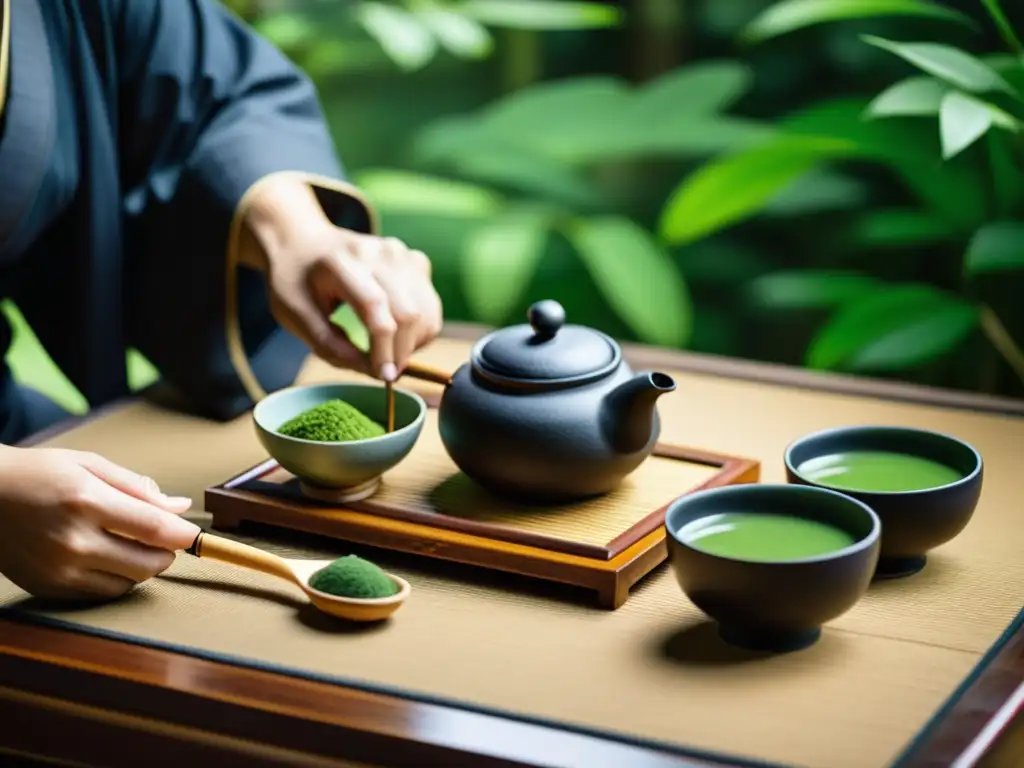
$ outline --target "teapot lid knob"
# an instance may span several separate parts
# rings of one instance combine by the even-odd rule
[[[565,323],[566,317],[565,311],[561,304],[556,301],[548,299],[536,302],[528,310],[528,320],[536,336],[542,339],[549,339],[554,337]]]
[[[547,391],[594,381],[615,372],[621,361],[621,350],[612,338],[597,330],[567,323],[565,309],[556,300],[542,300],[531,305],[527,314],[529,322],[495,330],[477,342],[471,353],[471,362],[475,374],[490,382],[514,387],[519,392],[533,390]]]

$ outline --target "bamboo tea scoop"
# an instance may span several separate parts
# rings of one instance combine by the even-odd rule
[[[386,430],[389,434],[395,430],[395,403],[393,382],[389,381],[386,384]]]
[[[353,621],[367,622],[383,620],[388,617],[400,607],[411,592],[411,587],[407,581],[392,574],[387,574],[400,588],[395,595],[386,598],[368,599],[350,598],[332,595],[312,588],[308,582],[314,573],[330,564],[334,560],[305,560],[282,558],[260,549],[201,531],[186,553],[201,558],[206,558],[258,571],[291,582],[300,588],[318,610],[333,616]]]
[[[431,366],[416,362],[410,361],[403,370],[400,375],[403,377],[409,377],[423,381],[430,382],[446,386],[451,382],[452,374]]]
[[[434,367],[410,361],[400,375],[424,381],[439,384],[446,386],[450,383],[451,375]],[[393,382],[386,382],[386,432],[393,432],[395,428],[395,404]]]

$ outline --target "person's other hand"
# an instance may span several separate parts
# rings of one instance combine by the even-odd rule
[[[198,526],[178,516],[191,506],[190,499],[166,497],[154,482],[97,455],[73,450],[0,446],[0,572],[22,589],[38,597],[56,599],[112,598],[125,594],[138,584],[166,570],[173,563],[176,551],[188,548],[200,531]]]
[[[411,249],[397,239],[366,235],[336,227],[323,213],[312,191],[303,183],[286,179],[263,190],[253,205],[248,222],[262,253],[259,266],[266,274],[272,311],[279,323],[311,347],[314,353],[332,365],[351,369],[393,381],[414,353],[438,336],[443,322],[442,304],[431,280],[431,262],[423,252]],[[369,360],[329,318],[342,303],[349,303],[369,332],[371,342]]]

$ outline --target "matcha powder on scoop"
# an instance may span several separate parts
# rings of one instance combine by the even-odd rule
[[[276,432],[285,436],[307,440],[325,442],[346,442],[374,438],[385,434],[385,428],[348,403],[338,398],[320,404],[301,413],[284,423]]]
[[[313,574],[309,580],[309,586],[319,591],[336,596],[360,599],[372,599],[390,597],[400,590],[393,580],[381,569],[373,563],[354,555],[349,555],[338,559]]]

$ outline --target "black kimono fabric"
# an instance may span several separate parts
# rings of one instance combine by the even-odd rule
[[[197,414],[220,419],[236,417],[268,391],[291,384],[309,351],[276,325],[269,311],[263,276],[237,266],[236,247],[247,193],[258,182],[279,173],[295,173],[312,185],[329,217],[338,225],[365,232],[376,231],[376,216],[356,190],[339,180],[343,174],[311,83],[286,59],[214,0],[4,0],[5,48],[0,70],[7,78],[0,131],[0,291],[16,303],[56,363],[94,408],[127,394],[125,348],[137,347]],[[39,410],[40,400],[13,383],[5,365],[0,393],[0,441],[10,442],[46,425],[57,409]],[[0,343],[6,355],[11,331],[4,321]]]

